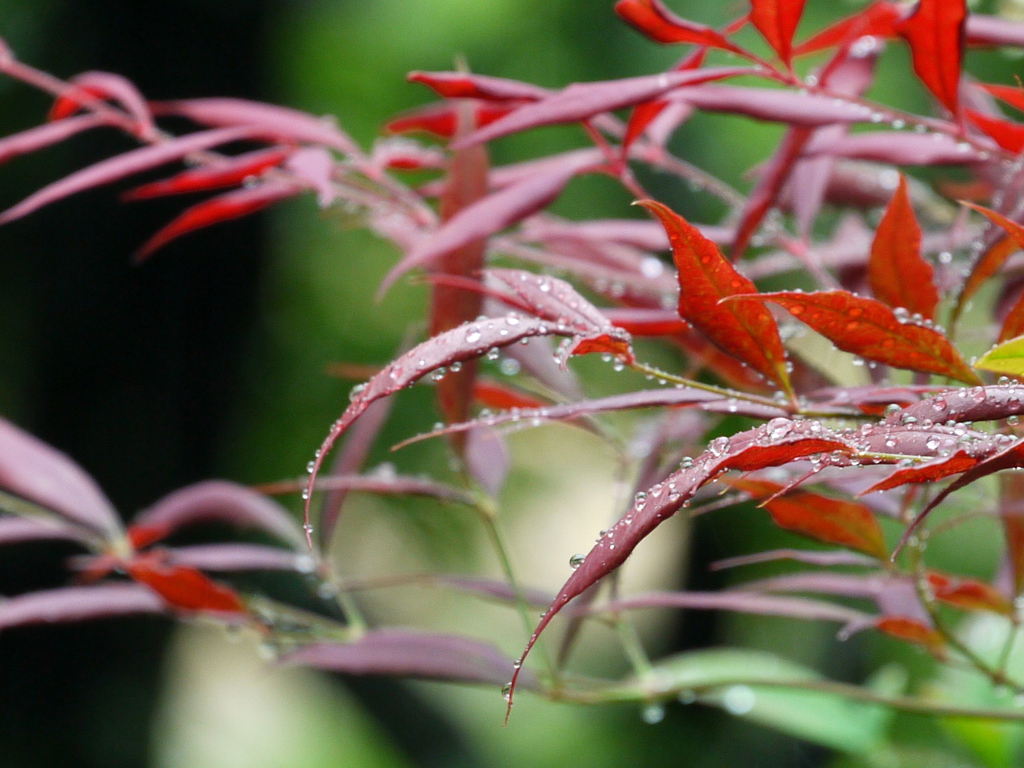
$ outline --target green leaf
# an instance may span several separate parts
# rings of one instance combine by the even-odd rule
[[[806,686],[823,679],[813,670],[763,651],[721,648],[696,651],[670,657],[657,664],[645,675],[627,680],[615,689],[616,698],[627,700],[665,699],[674,695],[684,702],[697,701],[724,709],[728,712],[802,739],[845,752],[864,753],[876,748],[883,742],[893,711],[881,706],[852,701],[831,692],[784,687],[786,682]],[[898,694],[906,681],[898,669],[885,669],[868,685],[881,692]]]
[[[1024,374],[1024,335],[995,346],[974,363],[974,368],[992,371],[997,373],[1020,376]]]

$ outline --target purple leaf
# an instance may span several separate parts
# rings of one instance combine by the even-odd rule
[[[334,149],[346,155],[358,157],[362,154],[355,142],[336,126],[328,123],[316,116],[293,109],[259,102],[230,98],[201,98],[194,99],[153,103],[154,112],[159,115],[178,115],[207,126],[246,126],[251,130],[246,134],[272,140],[317,144]]]
[[[706,452],[636,499],[631,508],[602,536],[562,587],[537,626],[522,654],[517,672],[543,630],[568,602],[620,566],[638,544],[666,519],[683,507],[701,487],[729,469],[747,471],[781,465],[815,454],[836,452],[849,453],[853,450],[839,435],[824,428],[818,422],[797,422],[779,418],[757,428],[726,437],[717,438],[710,443]],[[512,680],[513,692],[517,676],[514,672]]]
[[[547,96],[552,92],[539,86],[510,79],[459,72],[434,72],[412,71],[407,76],[407,80],[425,85],[444,98],[468,98],[499,101],[514,100],[533,101]]]
[[[458,590],[497,600],[504,603],[515,604],[519,598],[516,592],[507,582],[458,576],[441,576],[434,579],[439,583]],[[522,592],[525,599],[530,605],[541,607],[548,605],[551,601],[552,595],[548,592],[523,587]]]
[[[64,454],[0,418],[0,487],[29,501],[110,538],[118,537],[121,530],[121,523],[113,507],[92,478],[79,466]]]
[[[72,114],[82,106],[77,99],[83,92],[92,96],[96,93],[105,99],[114,99],[134,119],[133,133],[143,140],[150,141],[155,137],[156,131],[151,113],[143,96],[132,82],[120,75],[108,72],[90,71],[74,76],[70,81],[74,87],[68,92],[58,97],[50,112],[51,120],[56,116],[63,117]]]
[[[64,540],[85,543],[90,539],[87,533],[74,526],[49,520],[14,517],[0,517],[0,545],[42,540]]]
[[[839,123],[852,123],[871,122],[875,110],[868,106],[823,95],[771,89],[733,86],[707,85],[693,88],[682,88],[673,92],[669,97],[675,101],[680,101],[701,110],[741,115],[761,120],[787,123],[794,126],[815,127]]]
[[[507,447],[502,436],[495,430],[484,427],[469,430],[464,460],[468,474],[490,497],[496,497],[503,486],[510,467],[510,459]]]
[[[161,598],[144,586],[135,584],[107,584],[94,586],[67,587],[24,594],[0,602],[0,630],[17,626],[45,623],[59,623],[144,613],[166,614],[165,605]]]
[[[781,560],[792,560],[797,562],[825,567],[838,566],[857,566],[878,567],[877,559],[844,550],[824,551],[815,551],[792,549],[779,549],[718,560],[709,566],[712,571],[722,570],[730,568]]]
[[[154,145],[142,147],[102,161],[74,173],[39,190],[15,206],[0,214],[0,224],[7,223],[70,195],[124,178],[133,174],[184,158],[190,154],[253,136],[250,128],[227,128],[191,134]]]
[[[396,475],[382,471],[359,475],[331,475],[318,477],[313,490],[326,491],[350,491],[365,492],[389,495],[416,495],[434,498],[442,501],[469,504],[474,504],[472,497],[457,488],[430,480],[416,477]],[[260,485],[257,490],[265,494],[297,493],[307,487],[307,478],[298,479]]]
[[[1021,22],[995,16],[971,13],[967,16],[965,32],[966,44],[970,46],[984,45],[989,46],[1003,46],[1024,47],[1024,26]]]
[[[0,164],[14,157],[41,149],[64,140],[81,132],[97,127],[110,124],[109,117],[95,114],[86,114],[48,123],[0,138]]]
[[[320,643],[306,646],[284,657],[283,662],[301,664],[346,674],[395,676],[498,685],[506,680],[513,666],[512,661],[491,644],[469,638],[392,629],[371,631],[352,644]],[[528,687],[535,687],[535,679],[523,680]]]
[[[617,80],[573,84],[541,100],[527,104],[504,117],[470,134],[451,145],[457,148],[490,141],[520,131],[543,126],[576,122],[589,119],[599,114],[631,106],[657,98],[676,88],[752,73],[752,69],[739,67],[724,67],[670,72]]]
[[[970,145],[943,133],[931,133],[921,134],[901,132],[870,131],[837,138],[826,136],[815,136],[804,149],[805,156],[827,155],[901,165],[961,165],[980,161],[982,157],[978,151]]]
[[[378,294],[385,292],[399,276],[416,267],[428,267],[443,255],[477,240],[483,239],[543,208],[559,194],[571,178],[588,170],[574,162],[503,188],[465,207],[418,243],[387,273],[378,290]]]
[[[136,516],[132,522],[132,528],[147,528],[162,529],[166,535],[183,526],[204,522],[220,522],[242,527],[256,527],[275,535],[292,544],[299,545],[302,540],[302,535],[291,515],[275,502],[243,486],[224,481],[211,480],[194,484],[173,492]]]
[[[622,610],[661,607],[671,607],[695,610],[722,610],[761,615],[783,616],[807,620],[836,621],[845,624],[858,624],[871,618],[863,612],[830,603],[802,598],[778,597],[744,589],[719,592],[692,592],[652,593],[612,601],[606,604],[586,607],[587,614],[615,613]]]
[[[312,558],[306,554],[296,554],[296,551],[260,545],[240,543],[210,544],[174,547],[166,550],[168,563],[177,566],[184,566],[209,571],[282,570],[310,571],[313,566]]]
[[[1024,414],[1024,385],[1009,384],[980,387],[960,388],[937,392],[933,397],[906,407],[887,416],[886,421],[891,424],[905,424],[909,418],[921,423],[944,423],[950,420],[966,422],[997,420]]]

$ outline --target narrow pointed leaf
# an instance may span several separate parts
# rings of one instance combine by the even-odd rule
[[[333,474],[319,477],[313,489],[320,491],[346,491],[362,492],[386,495],[419,496],[434,498],[440,501],[473,504],[472,496],[455,487],[422,478],[386,472],[382,470],[365,474]],[[307,485],[307,478],[303,478],[263,484],[256,489],[262,493],[271,495],[301,492]]]
[[[0,517],[0,545],[23,543],[30,541],[53,540],[64,540],[85,543],[89,538],[85,531],[62,521],[13,517]]]
[[[792,41],[803,10],[804,0],[751,0],[751,9],[750,20],[787,67],[792,57]]]
[[[143,261],[175,239],[196,230],[255,213],[274,203],[294,196],[302,191],[302,187],[297,184],[277,182],[268,182],[249,188],[240,189],[214,197],[187,209],[157,232],[139,248],[135,255],[136,261]]]
[[[185,117],[197,123],[210,126],[244,126],[250,128],[246,135],[257,136],[274,141],[318,144],[358,158],[361,154],[358,145],[338,127],[314,115],[285,107],[241,99],[229,98],[200,98],[177,101],[159,102],[151,105],[156,115],[176,115]]]
[[[986,115],[971,109],[965,109],[964,114],[975,126],[992,139],[1003,149],[1016,155],[1024,149],[1024,126],[1007,120]]]
[[[1013,606],[1009,600],[990,585],[973,579],[954,576],[930,570],[925,576],[932,594],[938,601],[964,610],[973,611],[983,610],[1008,615],[1013,614]]]
[[[407,81],[423,84],[443,98],[454,99],[475,99],[501,101],[514,100],[532,101],[543,98],[550,94],[549,90],[536,85],[510,79],[459,72],[435,72],[413,71],[406,76]]]
[[[997,240],[975,261],[958,295],[953,317],[958,318],[962,311],[964,306],[974,295],[980,286],[994,274],[999,271],[1009,257],[1022,247],[1014,237],[1008,235]]]
[[[0,418],[0,487],[88,529],[99,532],[110,538],[117,536],[121,526],[117,513],[96,483],[81,467],[64,454],[4,420]]]
[[[729,51],[741,55],[750,57],[747,53],[730,42],[720,33],[711,28],[680,18],[672,13],[658,0],[619,0],[614,7],[615,13],[621,18],[650,39],[663,44],[692,44]]]
[[[817,453],[849,452],[852,448],[837,435],[823,428],[819,424],[778,419],[758,428],[712,441],[707,451],[685,468],[678,470],[638,498],[631,508],[598,541],[562,587],[537,626],[524,651],[512,679],[513,693],[521,665],[544,629],[566,604],[620,566],[639,543],[666,519],[674,514],[688,502],[698,489],[728,470],[748,471],[782,465]]]
[[[176,547],[165,551],[169,564],[206,571],[227,572],[257,570],[271,570],[310,571],[315,565],[309,554],[297,554],[296,551],[261,545],[242,543],[231,543],[227,544],[206,544]]]
[[[28,593],[0,601],[0,630],[23,625],[60,623],[137,614],[165,614],[165,604],[152,591],[140,585],[132,584],[103,584],[105,585],[67,587]]]
[[[656,99],[675,88],[709,82],[751,73],[749,69],[741,67],[723,67],[684,71],[677,71],[617,80],[573,84],[541,100],[525,105],[503,118],[454,143],[453,148],[490,141],[520,131],[544,126],[577,122],[590,119],[602,113],[633,106]]]
[[[887,38],[895,36],[895,26],[902,14],[900,6],[896,3],[885,0],[877,0],[861,11],[827,27],[793,48],[793,55],[802,55],[842,44],[849,44],[860,37],[874,37]]]
[[[919,620],[901,616],[887,616],[877,621],[874,626],[884,633],[901,640],[922,646],[937,658],[945,658],[945,640],[937,630]]]
[[[652,201],[640,201],[662,223],[669,237],[680,283],[679,314],[721,349],[747,364],[788,392],[790,388],[786,367],[786,358],[774,319],[765,307],[753,309],[741,303],[719,303],[724,297],[756,291],[756,287],[727,262],[715,245],[681,217],[662,204]]]
[[[134,174],[179,160],[190,154],[253,136],[249,128],[225,128],[190,134],[158,144],[144,147],[110,158],[78,171],[41,189],[10,209],[0,214],[0,224],[7,223],[68,196],[124,178]]]
[[[187,170],[167,179],[149,183],[129,191],[121,197],[125,200],[139,200],[162,196],[182,194],[239,185],[251,177],[257,176],[266,170],[280,164],[293,151],[287,148],[274,147],[227,158],[223,162],[194,169]]]
[[[135,120],[134,133],[141,138],[151,138],[155,133],[152,115],[145,99],[132,82],[120,75],[107,72],[92,71],[79,74],[70,79],[70,83],[74,86],[71,91],[58,97],[52,107],[47,120],[56,120],[68,117],[80,109],[82,105],[76,97],[82,94],[103,99],[113,99]]]
[[[974,366],[979,369],[992,371],[996,373],[1014,376],[1024,376],[1024,337],[1017,337],[997,345],[991,349],[975,362]]]
[[[959,474],[972,468],[978,463],[978,459],[971,456],[965,451],[959,451],[950,457],[940,457],[912,467],[898,469],[889,476],[863,491],[861,495],[887,490],[904,485],[914,483],[932,483],[954,474]]]
[[[835,124],[868,123],[877,115],[876,110],[861,104],[819,94],[783,91],[771,89],[723,85],[704,85],[691,88],[681,88],[668,95],[672,101],[681,101],[693,107],[706,111],[741,115],[761,120],[786,123],[801,127],[816,127]]]
[[[1017,86],[1010,86],[982,83],[978,83],[977,86],[1012,107],[1020,111],[1024,111],[1024,88]]]
[[[306,646],[285,656],[283,662],[305,665],[342,673],[360,675],[381,675],[498,685],[507,679],[512,669],[512,661],[491,644],[465,637],[394,629],[373,630],[351,644],[321,643]],[[523,680],[528,687],[534,687],[536,683],[532,676]]]
[[[997,340],[1000,343],[1016,337],[1024,335],[1024,293],[1017,300],[1008,312],[1001,327]]]
[[[109,119],[101,115],[87,114],[48,123],[0,138],[0,162],[50,146],[89,129],[109,124]]]
[[[978,162],[984,159],[979,150],[947,133],[920,134],[905,132],[881,131],[867,131],[838,138],[822,136],[814,139],[808,143],[804,150],[806,156],[826,155],[898,165],[919,165],[923,166],[942,165],[961,165]]]
[[[297,546],[303,538],[294,519],[285,509],[272,500],[245,487],[224,481],[203,481],[172,492],[134,518],[132,528],[147,527],[163,530],[165,536],[181,527],[206,522],[223,523],[238,527],[256,527]]]
[[[880,302],[854,295],[845,291],[809,292],[776,292],[743,297],[737,301],[769,301],[780,305],[797,318],[828,339],[840,349],[870,360],[900,368],[942,375],[972,384],[980,384],[979,380],[945,336],[932,328],[911,323],[901,323],[892,310]]]
[[[164,563],[163,556],[151,556],[147,554],[136,558],[125,566],[127,571],[134,580],[147,586],[162,598],[164,602],[172,608],[189,611],[207,611],[221,613],[244,613],[246,609],[235,592],[212,581],[195,568]]]
[[[475,201],[460,210],[414,247],[391,269],[382,281],[379,292],[384,292],[405,272],[418,267],[432,267],[444,255],[487,237],[543,208],[560,194],[565,185],[576,175],[587,172],[589,164],[584,165],[574,162],[511,185]]]
[[[450,102],[432,104],[405,112],[387,122],[384,127],[385,132],[393,134],[421,131],[443,138],[454,138],[458,129],[458,105]],[[478,102],[472,109],[475,125],[482,127],[492,123],[514,111],[516,106],[505,104],[490,104]]]
[[[523,339],[539,336],[562,336],[577,340],[577,347],[588,338],[594,342],[596,350],[625,354],[629,336],[609,324],[601,325],[585,322],[591,311],[603,320],[603,316],[582,297],[578,297],[578,307],[589,306],[590,310],[577,315],[549,320],[510,314],[504,317],[469,323],[441,334],[419,345],[392,362],[366,383],[355,388],[350,397],[350,405],[333,425],[316,455],[306,490],[311,494],[321,467],[333,445],[356,419],[373,403],[414,383],[438,368],[481,356],[491,349],[513,345]],[[577,295],[568,284],[554,278],[538,278],[537,286],[541,293],[545,293],[541,287],[545,281],[553,295]],[[303,507],[308,527],[309,503],[309,497]]]
[[[1013,577],[1013,596],[1019,595],[1024,587],[1024,477],[1019,473],[1005,473],[999,477],[1000,483],[999,513],[1006,544],[1006,554]]]
[[[737,567],[781,560],[792,560],[800,563],[824,567],[839,566],[856,566],[877,567],[878,562],[877,558],[857,554],[844,550],[829,551],[825,552],[796,549],[780,549],[722,559],[714,562],[709,566],[712,571],[722,570]]]
[[[745,491],[756,498],[769,497],[761,506],[770,514],[775,524],[786,530],[792,531],[825,543],[844,546],[881,559],[887,555],[884,539],[875,517],[868,508],[861,504],[827,497],[807,491],[791,491],[777,496],[785,487],[768,481],[739,479],[729,482],[732,487]]]
[[[899,184],[879,224],[872,244],[868,267],[868,281],[874,297],[894,308],[900,307],[933,321],[939,297],[935,287],[932,267],[922,258],[920,253],[921,233],[909,197],[905,178],[901,174]]]
[[[966,44],[973,46],[1006,46],[1019,47],[1024,46],[1024,23],[1008,18],[983,14],[971,13],[968,17],[966,24]]]
[[[937,392],[935,396],[909,406],[888,416],[886,420],[889,424],[913,423],[911,418],[925,424],[938,424],[950,421],[965,422],[988,421],[1024,415],[1024,384],[1000,384],[981,387],[953,389]]]
[[[966,0],[919,0],[914,12],[896,25],[896,32],[907,41],[910,47],[914,72],[939,102],[955,115],[959,112],[959,84],[965,38],[965,23],[967,16]]]

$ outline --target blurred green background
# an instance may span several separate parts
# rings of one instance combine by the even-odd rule
[[[307,200],[181,239],[139,268],[129,264],[133,249],[182,208],[180,199],[122,206],[106,188],[61,203],[0,230],[0,413],[71,454],[94,475],[126,517],[177,487],[212,476],[257,483],[297,475],[346,401],[350,384],[324,374],[330,362],[381,363],[389,359],[426,298],[424,287],[400,285],[375,305],[373,289],[396,255],[335,211],[320,212]],[[126,767],[184,768],[366,766],[812,766],[835,763],[832,752],[703,707],[670,706],[660,724],[646,724],[636,707],[580,709],[521,698],[510,726],[502,730],[499,692],[268,669],[249,642],[233,643],[216,630],[143,619],[13,631],[0,635],[0,764],[3,768]],[[0,34],[22,60],[64,77],[89,68],[120,72],[153,98],[228,95],[269,100],[333,116],[365,146],[387,117],[430,98],[403,78],[410,69],[447,70],[462,56],[474,71],[557,87],[569,82],[645,74],[668,67],[678,53],[649,43],[617,21],[607,0],[4,0],[0,5]],[[556,427],[514,437],[509,520],[518,564],[530,583],[553,589],[567,575],[566,554],[581,550],[611,515],[614,464],[601,447]],[[346,517],[338,564],[343,573],[493,568],[466,513],[436,507],[355,499]],[[837,646],[828,628],[775,620],[695,615],[661,618],[643,627],[660,653],[729,642],[774,650],[858,683],[883,659],[898,656],[913,668],[928,670],[920,656],[868,638]],[[715,558],[788,542],[751,509],[721,520],[666,526],[636,569],[638,583],[715,588],[727,578],[705,572]],[[781,129],[730,118],[700,116],[685,127],[674,146],[681,155],[743,188],[743,173],[765,158]],[[449,595],[416,595],[369,601],[370,614],[384,622],[432,621],[445,629],[498,638],[511,654],[520,646],[519,628],[506,617],[451,603]],[[131,145],[117,136],[89,136],[0,168],[0,206],[6,207],[46,182]],[[404,393],[370,464],[391,461],[404,471],[445,471],[445,457],[437,444],[388,455],[385,446],[436,421],[427,390]],[[955,741],[936,726],[910,718],[896,726],[920,750],[905,759],[888,750],[871,765],[958,765],[982,758],[967,743],[1004,745],[1009,736],[971,733]],[[53,545],[28,545],[0,552],[0,595],[64,584],[63,559],[72,552]],[[554,209],[567,217],[634,216],[622,191],[601,179],[575,183]],[[0,134],[40,122],[48,100],[20,85],[0,80]],[[541,130],[507,140],[493,150],[497,163],[536,156],[582,142],[576,130]],[[907,77],[907,52],[893,45],[881,66],[897,76],[874,95],[908,109],[928,109],[922,90]],[[716,26],[743,10],[742,3],[671,2],[679,14]],[[670,203],[696,218],[716,216],[717,208],[694,194],[654,180],[651,185]],[[597,632],[579,654],[597,671],[622,670],[611,636]],[[1017,63],[1002,54],[984,54],[975,61],[987,78],[1007,82]],[[805,29],[862,5],[809,0]],[[982,531],[960,550],[958,566],[986,574]],[[988,748],[985,765],[1013,764],[1012,746]],[[568,474],[551,470],[569,454],[577,463]],[[935,746],[948,754],[915,764]],[[636,385],[626,378],[596,388]]]

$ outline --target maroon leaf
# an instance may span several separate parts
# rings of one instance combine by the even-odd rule
[[[1002,524],[1010,570],[1013,577],[1013,595],[1019,595],[1024,587],[1024,477],[1019,473],[1006,473],[1000,476],[1000,494],[999,513]]]
[[[1024,295],[1023,293],[1007,313],[1002,325],[997,339],[997,343],[1001,343],[1010,339],[1015,338],[1024,334]]]
[[[291,148],[273,147],[226,158],[221,162],[198,168],[186,170],[170,178],[146,184],[129,191],[122,195],[122,200],[141,200],[160,196],[181,194],[239,185],[251,177],[258,176],[267,169],[277,166],[292,152]]]
[[[751,0],[750,21],[758,30],[783,62],[788,68],[792,55],[792,40],[801,16],[804,4],[804,0]]]
[[[510,711],[511,699],[522,663],[545,628],[567,603],[620,566],[639,543],[659,525],[687,503],[698,489],[729,469],[747,471],[782,465],[814,454],[851,451],[851,447],[837,435],[815,422],[795,422],[779,418],[752,430],[713,440],[705,453],[646,492],[638,495],[633,505],[617,523],[605,532],[563,586],[541,619],[522,654],[513,676],[508,705]]]
[[[24,594],[5,600],[0,600],[0,630],[12,627],[34,624],[72,622],[100,618],[147,613],[165,613],[164,602],[146,587],[134,584],[104,584],[106,585],[66,587]]]
[[[432,104],[405,112],[385,124],[384,131],[393,134],[421,131],[443,138],[453,138],[458,130],[458,105],[453,103]],[[474,123],[479,127],[486,126],[511,113],[517,107],[504,104],[496,105],[481,103],[472,108]]]
[[[667,44],[687,43],[725,50],[747,57],[751,55],[727,40],[723,35],[708,27],[678,17],[667,10],[660,0],[619,0],[614,7],[616,14],[644,35],[656,42]]]
[[[905,178],[900,175],[900,182],[878,226],[872,245],[868,268],[868,282],[875,297],[892,307],[901,307],[932,321],[939,298],[934,282],[932,266],[922,259],[920,252],[921,231],[917,223],[909,197]]]
[[[67,196],[121,179],[139,172],[160,166],[183,158],[190,154],[253,136],[249,128],[225,128],[191,134],[154,145],[142,147],[102,161],[74,173],[39,190],[15,206],[0,214],[0,224],[8,223]]]
[[[680,291],[678,308],[680,316],[700,331],[719,348],[747,364],[788,392],[791,392],[786,365],[786,357],[774,319],[764,307],[752,311],[741,303],[719,303],[723,298],[756,290],[754,284],[739,274],[724,258],[713,243],[705,238],[691,225],[664,205],[653,201],[640,201],[642,205],[660,220],[668,235],[679,275]]]
[[[510,468],[510,459],[507,447],[502,437],[497,431],[483,427],[479,427],[468,432],[464,459],[468,475],[491,497],[497,497],[503,486]]]
[[[954,389],[939,392],[933,397],[907,407],[888,416],[887,422],[894,424],[919,422],[926,425],[942,423],[952,420],[960,422],[990,421],[1024,414],[1024,385],[1013,384]]]
[[[866,613],[828,602],[801,598],[776,596],[745,590],[733,590],[720,592],[678,592],[642,594],[634,597],[614,600],[606,604],[585,607],[586,614],[614,613],[624,610],[664,607],[680,608],[692,610],[723,610],[758,615],[782,616],[806,620],[829,621],[858,625],[871,619]]]
[[[841,123],[872,122],[877,115],[876,110],[861,104],[818,94],[782,91],[770,89],[722,85],[707,85],[693,88],[679,88],[667,96],[673,101],[681,101],[693,107],[706,111],[742,115],[761,120],[787,123],[795,126],[812,127]]]
[[[556,306],[559,296],[577,302],[577,310],[558,316],[552,320],[526,317],[511,313],[505,317],[469,323],[446,332],[417,346],[387,366],[365,384],[357,386],[351,394],[351,404],[332,426],[315,457],[306,490],[305,516],[308,533],[309,498],[322,463],[337,440],[354,421],[374,402],[412,384],[438,368],[478,357],[493,348],[505,347],[530,337],[552,335],[564,336],[575,340],[575,351],[605,351],[623,354],[628,341],[626,334],[607,324],[601,325],[587,321],[594,314],[606,323],[598,310],[576,294],[568,284],[554,278],[541,278],[525,273],[511,273],[524,276],[519,282],[533,286],[542,295],[551,294]],[[582,347],[589,340],[593,350]]]
[[[41,149],[64,140],[79,133],[100,126],[110,124],[109,117],[95,114],[87,114],[45,124],[0,138],[0,164],[14,157]]]
[[[160,596],[167,605],[178,610],[238,614],[245,613],[246,609],[235,592],[212,581],[194,568],[166,563],[163,553],[153,552],[137,557],[125,565],[128,573],[135,581],[144,584]]]
[[[436,261],[444,255],[487,237],[543,208],[559,194],[571,178],[588,170],[587,166],[576,163],[572,163],[511,185],[478,200],[461,209],[435,231],[424,238],[391,269],[382,281],[379,292],[385,292],[399,276],[416,267],[433,267]]]
[[[945,657],[945,639],[937,630],[922,621],[902,616],[887,616],[875,621],[875,627],[879,630],[901,640],[923,646],[935,657],[941,659]]]
[[[633,308],[611,308],[603,311],[605,315],[613,325],[622,329],[634,336],[666,336],[679,333],[685,333],[691,326],[678,317],[678,313],[668,310]]]
[[[966,0],[920,0],[912,14],[895,25],[896,32],[907,41],[911,49],[912,63],[915,73],[941,104],[955,115],[959,113],[959,83],[965,37],[965,23],[967,15]]]
[[[434,72],[412,71],[407,76],[407,80],[425,85],[443,98],[475,99],[499,101],[513,100],[534,101],[548,96],[551,92],[547,89],[531,84],[504,78],[493,77],[461,72]]]
[[[739,297],[738,301],[770,301],[783,307],[794,316],[828,339],[840,349],[865,358],[900,368],[938,374],[973,384],[980,384],[978,377],[964,361],[946,337],[933,328],[908,322],[903,324],[892,311],[882,303],[843,291],[810,292],[779,292]]]
[[[256,136],[274,141],[319,144],[351,156],[359,156],[361,152],[355,142],[336,126],[308,113],[280,106],[233,98],[201,98],[155,103],[151,105],[156,115],[178,115],[207,126],[245,126],[249,128],[246,136]]]
[[[936,600],[964,610],[974,611],[985,610],[1007,615],[1013,614],[1013,605],[1007,598],[990,585],[973,579],[944,574],[930,570],[925,576],[932,595]]]
[[[751,73],[750,69],[739,67],[723,67],[677,72],[671,72],[624,79],[586,83],[576,83],[541,100],[527,104],[501,119],[454,143],[454,148],[485,142],[520,131],[543,126],[576,122],[589,119],[603,113],[654,100],[671,90],[686,85],[695,85]]]
[[[862,492],[863,495],[877,491],[889,490],[902,485],[913,483],[932,483],[954,474],[958,474],[966,471],[978,463],[978,459],[971,456],[965,451],[959,451],[948,457],[940,457],[912,467],[898,469],[890,475]]]
[[[260,184],[254,187],[240,189],[217,196],[189,208],[158,231],[138,249],[135,256],[136,262],[141,262],[176,238],[195,230],[255,213],[278,201],[294,196],[303,190],[299,184],[274,181]]]
[[[780,494],[785,486],[761,480],[739,479],[730,482],[731,486],[747,492],[755,498],[768,497],[760,505],[768,511],[776,525],[786,530],[792,531],[825,543],[848,547],[880,559],[884,558],[887,552],[882,534],[875,517],[868,508],[861,504],[827,497],[812,492],[797,490]]]
[[[149,527],[163,530],[165,536],[183,526],[206,522],[218,522],[240,527],[257,527],[295,545],[301,544],[302,536],[294,520],[286,510],[273,501],[242,486],[223,481],[205,481],[182,488],[164,497],[155,504],[137,515],[132,522],[132,528]]]
[[[283,661],[349,674],[400,676],[471,683],[500,684],[508,678],[513,662],[491,644],[465,637],[417,632],[395,629],[369,631],[353,644],[321,643],[305,646],[287,655]],[[531,688],[536,686],[536,680],[524,676],[524,684]]]
[[[106,72],[92,71],[79,74],[69,80],[74,87],[57,98],[48,115],[48,120],[57,120],[68,117],[80,109],[82,105],[78,98],[83,94],[102,99],[114,99],[135,121],[134,134],[146,140],[153,138],[156,132],[151,113],[144,98],[132,82],[120,75]]]
[[[31,502],[111,539],[120,536],[121,523],[113,507],[92,478],[78,465],[67,456],[4,420],[0,419],[0,487]]]
[[[314,489],[320,491],[348,491],[363,492],[386,495],[409,495],[433,498],[441,501],[468,504],[473,504],[473,498],[458,488],[422,478],[395,474],[391,472],[378,470],[369,474],[335,475],[321,476],[316,482]],[[304,477],[299,479],[263,484],[255,488],[261,493],[270,495],[301,492],[307,485],[307,479]]]

